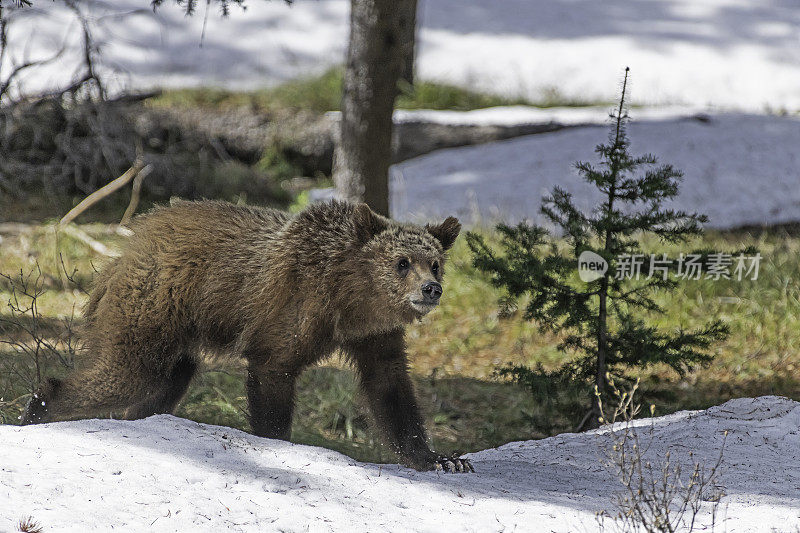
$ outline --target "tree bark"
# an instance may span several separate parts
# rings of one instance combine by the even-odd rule
[[[409,0],[403,3],[402,7],[407,10],[403,15],[410,21],[406,26],[406,35],[403,41],[405,47],[403,51],[403,68],[401,74],[401,79],[410,86],[414,85],[415,75],[417,18],[418,0]]]
[[[408,29],[412,23],[409,6],[414,0],[351,0],[351,28],[346,69],[344,79],[340,138],[334,154],[334,180],[339,197],[353,201],[364,201],[377,212],[389,216],[388,173],[391,155],[393,105],[398,92],[398,82],[403,73],[408,36],[414,33]]]

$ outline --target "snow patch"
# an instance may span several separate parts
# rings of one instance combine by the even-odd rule
[[[540,108],[528,106],[500,106],[466,111],[440,110],[395,110],[392,120],[396,123],[414,123],[418,122],[460,126],[512,126],[553,123],[569,126],[607,124],[613,106],[560,107]],[[666,106],[635,109],[637,120],[666,120],[692,117],[703,113],[704,108],[688,106]]]
[[[645,105],[692,104],[762,112],[766,109],[800,110],[800,11],[790,2],[778,0],[717,0],[699,3],[694,0],[607,0],[573,0],[557,3],[549,0],[423,0],[419,12],[418,76],[494,93],[533,99],[614,102],[623,68],[630,65],[633,73],[632,103]],[[229,18],[221,19],[212,3],[201,47],[206,4],[200,3],[194,17],[186,18],[182,9],[169,1],[154,13],[140,0],[93,1],[92,21],[97,27],[97,41],[102,47],[104,68],[135,88],[159,86],[220,86],[232,88],[253,88],[319,72],[344,63],[349,21],[349,0],[297,0],[290,6],[281,0],[248,2],[246,11],[233,7]],[[67,10],[51,2],[39,2],[12,25],[10,61],[49,56],[66,40],[71,50],[61,61],[25,74],[26,85],[33,89],[66,84],[79,54],[78,33]]]
[[[89,420],[23,427],[0,426],[3,458],[0,462],[0,531],[13,530],[19,519],[30,514],[48,530],[83,532],[122,529],[126,531],[238,531],[287,530],[342,531],[541,530],[554,531],[597,530],[595,512],[611,508],[611,498],[622,487],[600,463],[604,429],[582,434],[565,434],[543,440],[516,442],[469,455],[478,473],[467,475],[420,473],[398,466],[359,463],[330,450],[255,437],[237,430],[161,415],[137,421]],[[678,413],[637,423],[643,443],[649,443],[648,460],[660,461],[670,449],[671,461],[688,471],[694,461],[710,466],[716,462],[727,430],[728,434],[719,481],[724,491],[717,523],[730,532],[788,530],[800,528],[800,430],[800,404],[785,398],[770,396],[733,400],[705,411]],[[707,505],[700,521],[709,519]]]

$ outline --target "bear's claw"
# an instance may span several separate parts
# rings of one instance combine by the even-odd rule
[[[434,464],[435,471],[442,471],[448,473],[474,473],[475,471],[471,463],[468,459],[458,457],[456,454],[450,457],[444,456],[437,458]]]

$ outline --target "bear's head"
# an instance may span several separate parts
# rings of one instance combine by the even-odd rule
[[[388,313],[393,321],[407,323],[426,315],[437,306],[443,293],[442,282],[446,252],[452,247],[461,229],[459,221],[454,217],[449,217],[439,224],[423,226],[393,222],[376,214],[365,204],[359,204],[354,208],[353,219],[357,234],[363,244],[362,257],[366,267],[374,274],[371,281],[372,286],[367,288],[373,309],[380,309],[380,313]]]

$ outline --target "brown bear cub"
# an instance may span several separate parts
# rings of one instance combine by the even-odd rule
[[[429,447],[407,368],[404,327],[437,307],[442,291],[445,254],[461,231],[457,219],[450,217],[438,225],[419,226],[394,222],[371,211],[366,205],[337,202],[313,205],[294,216],[281,211],[209,201],[181,202],[157,209],[137,219],[125,253],[107,266],[98,276],[86,308],[83,340],[91,363],[62,380],[50,379],[29,404],[22,423],[35,423],[101,415],[132,419],[172,412],[184,394],[197,367],[201,351],[225,352],[246,358],[248,365],[247,387],[252,431],[259,436],[286,439],[290,437],[296,378],[304,369],[339,349],[353,361],[377,423],[404,464],[420,470],[472,471],[468,460],[437,455]]]

